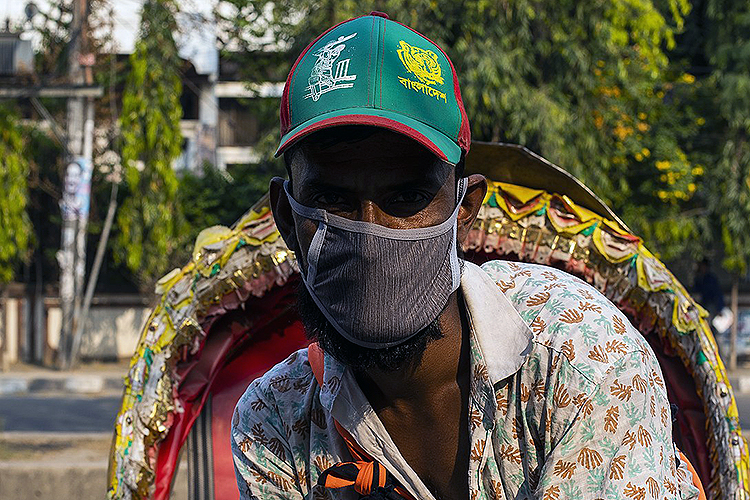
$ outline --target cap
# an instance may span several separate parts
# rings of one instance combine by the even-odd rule
[[[447,162],[455,165],[470,146],[470,130],[454,68],[448,57],[434,42],[407,26],[389,19],[384,13],[374,13],[345,21],[329,29],[308,45],[298,58],[287,77],[280,108],[281,139],[276,156],[301,139],[318,130],[341,125],[368,125],[388,129],[410,137]]]

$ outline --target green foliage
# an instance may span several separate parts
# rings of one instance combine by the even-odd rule
[[[178,180],[172,168],[173,161],[180,155],[182,139],[179,124],[182,113],[180,102],[181,82],[178,70],[180,63],[173,35],[177,29],[175,18],[175,4],[169,0],[147,0],[143,6],[140,33],[130,60],[130,70],[123,95],[123,107],[120,121],[125,185],[127,189],[126,196],[118,211],[117,222],[118,233],[115,257],[134,273],[141,289],[146,290],[174,264],[169,257],[182,240],[179,236],[180,216],[177,203]]]
[[[705,52],[715,71],[709,81],[714,86],[712,100],[715,125],[722,134],[722,139],[718,144],[714,173],[715,185],[707,198],[713,221],[718,221],[724,246],[724,267],[737,274],[744,275],[750,270],[750,3],[725,0],[707,0],[706,16],[710,20]]]
[[[48,132],[35,127],[30,127],[24,130],[27,154],[30,164],[30,172],[28,177],[29,197],[28,213],[33,226],[33,238],[36,246],[34,257],[35,262],[34,275],[39,271],[39,279],[55,280],[59,270],[56,254],[59,248],[62,220],[59,203],[62,197],[64,170],[66,166],[64,161],[65,155],[61,145],[52,138]]]
[[[29,167],[20,128],[15,115],[10,109],[3,107],[0,111],[0,284],[11,281],[13,277],[14,266],[17,262],[26,258],[30,242],[31,227],[27,216],[28,191],[27,182]]]
[[[719,193],[723,196],[715,196],[713,207],[721,225],[721,235],[724,246],[724,267],[728,270],[740,275],[746,275],[750,266],[750,146],[747,132],[735,131],[735,136],[726,142],[716,169],[722,173]]]
[[[610,0],[603,2],[512,0],[505,2],[470,1],[379,0],[372,6],[426,34],[446,50],[456,67],[475,139],[520,143],[569,170],[614,207],[637,233],[645,235],[648,245],[665,255],[678,254],[697,232],[693,196],[700,181],[701,168],[683,145],[691,142],[701,129],[693,105],[694,77],[670,65],[668,54],[690,8],[688,0]],[[247,40],[245,47],[251,50],[288,48],[287,67],[308,42],[333,23],[364,13],[357,2],[291,0],[283,3],[260,0],[225,0],[220,3],[234,28],[232,42]]]
[[[690,107],[683,104],[692,77],[669,71],[666,51],[689,8],[686,2],[671,2],[663,13],[654,2],[613,0],[603,3],[515,1],[502,8],[479,2],[471,18],[462,22],[461,27],[443,36],[456,63],[475,138],[521,143],[572,172],[614,208],[637,233],[645,236],[649,245],[664,254],[679,252],[694,223],[681,215],[696,188],[694,171],[682,143],[697,131]],[[676,223],[686,227],[682,232],[664,231]],[[499,23],[487,23],[485,19],[498,19]]]
[[[40,50],[36,53],[35,62],[37,74],[49,79],[54,79],[62,77],[67,73],[68,65],[68,52],[67,48],[69,44],[73,10],[73,2],[69,0],[62,0],[46,9],[41,9],[34,19],[33,25],[40,38]]]
[[[231,226],[256,202],[267,192],[270,179],[275,175],[283,175],[283,172],[274,171],[270,162],[271,169],[263,165],[247,164],[230,166],[223,172],[208,164],[204,166],[201,173],[185,172],[180,176],[178,198],[185,220],[190,228],[190,234],[186,237],[190,241],[194,241],[200,231],[205,228],[215,225]]]

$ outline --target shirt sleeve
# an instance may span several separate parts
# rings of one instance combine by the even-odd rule
[[[593,392],[587,404],[582,405],[578,415],[551,452],[542,469],[536,497],[544,500],[614,498],[637,500],[656,499],[694,499],[699,495],[684,467],[680,465],[672,440],[671,414],[661,371],[654,355],[648,349],[627,354],[614,363]]]
[[[273,402],[262,397],[251,385],[236,406],[232,420],[231,435],[231,445],[236,476],[241,500],[300,500],[304,498],[296,473],[291,451],[283,425]]]

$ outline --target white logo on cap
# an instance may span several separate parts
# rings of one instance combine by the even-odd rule
[[[304,99],[311,98],[315,101],[319,99],[321,95],[334,90],[353,87],[355,83],[349,83],[355,81],[358,75],[349,75],[348,71],[350,59],[347,59],[336,62],[340,54],[346,47],[345,42],[355,37],[358,33],[354,33],[347,36],[341,36],[337,39],[329,42],[312,54],[318,58],[312,69],[311,74],[308,80],[308,93]],[[334,71],[334,61],[336,63],[335,72]]]

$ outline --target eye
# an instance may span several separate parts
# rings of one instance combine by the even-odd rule
[[[427,195],[419,191],[403,191],[392,198],[391,203],[396,204],[408,204],[412,205],[417,204],[422,204],[426,203],[429,199]]]
[[[333,192],[325,192],[315,196],[313,200],[316,206],[321,207],[325,207],[340,206],[346,203],[346,200],[341,196]]]

